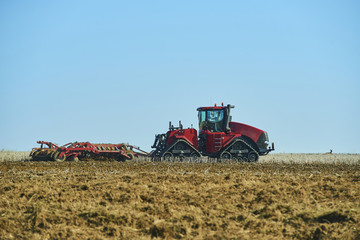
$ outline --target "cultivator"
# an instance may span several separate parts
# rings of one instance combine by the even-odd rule
[[[75,142],[66,144],[62,146],[59,146],[53,143],[44,141],[39,141],[36,143],[41,144],[39,148],[33,148],[30,154],[33,160],[45,160],[62,162],[66,160],[69,161],[75,161],[93,159],[103,160],[106,159],[113,159],[119,161],[124,161],[133,160],[135,156],[146,156],[149,154],[137,147],[127,144],[95,144],[87,142]]]

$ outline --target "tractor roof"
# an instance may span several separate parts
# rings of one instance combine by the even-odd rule
[[[197,111],[212,110],[221,110],[227,108],[226,106],[213,106],[209,107],[201,107],[197,108]]]

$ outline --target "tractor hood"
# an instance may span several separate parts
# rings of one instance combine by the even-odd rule
[[[260,155],[264,155],[274,150],[274,145],[273,143],[272,148],[267,149],[269,144],[269,140],[267,132],[262,130],[245,124],[234,122],[230,122],[229,125],[231,132],[238,133],[239,133],[244,136],[246,136],[252,139],[256,144],[258,148],[259,152]]]
[[[231,132],[235,133],[239,133],[242,135],[244,135],[250,138],[256,143],[260,137],[264,132],[264,131],[246,124],[234,122],[230,122],[229,125]]]

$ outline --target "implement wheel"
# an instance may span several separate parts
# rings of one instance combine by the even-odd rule
[[[78,162],[79,160],[79,158],[78,157],[70,156],[68,159],[68,161]]]
[[[134,154],[130,152],[129,151],[126,155],[130,158],[128,159],[125,160],[127,161],[132,161],[134,158]]]
[[[66,155],[65,154],[60,158],[59,156],[61,152],[57,152],[53,155],[53,159],[58,162],[64,162],[66,159]]]
[[[38,154],[39,156],[39,151],[36,151],[32,153],[32,157],[33,161],[39,161]]]

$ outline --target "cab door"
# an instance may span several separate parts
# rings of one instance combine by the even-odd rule
[[[224,133],[222,133],[216,132],[216,133],[208,131],[204,131],[202,135],[203,140],[204,139],[206,138],[206,153],[211,154],[218,152],[223,146]]]

